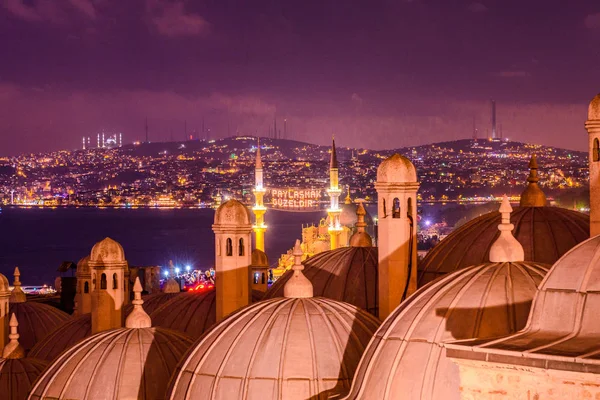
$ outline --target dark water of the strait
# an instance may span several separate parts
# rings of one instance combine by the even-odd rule
[[[181,265],[189,264],[196,268],[204,270],[214,266],[214,237],[211,226],[214,218],[214,209],[109,209],[87,208],[28,209],[5,207],[0,214],[0,272],[9,278],[11,284],[14,266],[19,266],[23,285],[53,284],[57,269],[63,261],[77,261],[89,253],[94,244],[108,235],[122,244],[127,259],[131,265],[167,265],[169,260]],[[288,212],[269,210],[266,216],[268,228],[266,236],[266,248],[270,263],[274,264],[280,255],[292,247],[296,238],[301,238],[301,225],[318,222],[325,212]]]

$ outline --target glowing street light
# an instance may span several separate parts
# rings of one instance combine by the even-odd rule
[[[177,274],[179,274],[180,270],[180,268],[179,267],[175,268],[176,275]]]
[[[186,265],[185,267],[186,271],[188,271],[189,272],[191,268],[191,266],[190,265]]]

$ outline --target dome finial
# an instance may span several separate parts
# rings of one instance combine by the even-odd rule
[[[529,163],[530,173],[527,179],[528,185],[521,195],[520,206],[525,207],[545,207],[547,202],[545,195],[541,189],[538,184],[539,179],[537,171],[538,167],[536,155],[534,153],[531,158]]]
[[[15,267],[14,274],[14,280],[13,284],[14,288],[12,291],[10,298],[10,302],[15,303],[21,303],[26,302],[26,295],[21,288],[20,275],[19,267]]]
[[[313,297],[313,285],[305,276],[302,272],[304,268],[301,262],[303,253],[300,244],[300,240],[296,240],[295,246],[293,251],[294,261],[292,268],[294,272],[293,276],[286,283],[284,287],[284,297],[289,298],[309,298]]]
[[[151,328],[151,320],[148,314],[144,310],[142,306],[144,302],[141,296],[142,290],[142,286],[140,282],[139,277],[137,277],[133,288],[134,294],[134,299],[132,302],[134,308],[127,318],[125,324],[125,328]]]
[[[10,328],[10,334],[8,335],[10,342],[5,346],[3,351],[2,358],[7,359],[19,359],[25,357],[25,350],[20,344],[18,340],[20,336],[18,333],[18,322],[15,314],[13,313],[10,318],[9,324]]]
[[[512,234],[512,230],[514,229],[514,225],[510,223],[510,213],[513,211],[508,198],[505,194],[504,196],[499,210],[501,214],[501,222],[498,228],[500,231],[500,235],[496,241],[492,245],[490,249],[489,256],[490,262],[513,262],[524,261],[524,250],[522,246]]]
[[[367,225],[365,220],[366,211],[361,200],[359,202],[356,213],[357,217],[357,221],[355,225],[357,230],[350,238],[350,246],[355,247],[372,247],[372,239],[369,234],[364,230]]]
[[[347,194],[345,198],[345,204],[352,204],[352,200],[350,196],[350,187],[351,186],[347,185]]]

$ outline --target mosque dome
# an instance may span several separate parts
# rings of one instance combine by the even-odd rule
[[[268,258],[265,252],[259,249],[255,249],[252,250],[251,257],[251,265],[255,267],[269,267],[269,263]]]
[[[417,177],[416,170],[412,162],[407,158],[396,153],[384,160],[379,166],[377,170],[377,183],[403,183],[408,182],[413,183],[417,183]]]
[[[91,335],[92,331],[91,324],[91,314],[87,313],[75,318],[71,318],[49,333],[36,343],[30,351],[28,356],[38,359],[50,362],[54,360],[64,351],[68,349],[81,340]]]
[[[167,388],[169,379],[175,370],[176,366],[193,342],[190,338],[180,333],[160,328],[119,328],[98,333],[80,342],[59,356],[40,377],[32,389],[29,399],[86,399],[90,400],[107,398],[156,399],[163,398]]]
[[[588,120],[600,120],[600,94],[597,94],[591,101],[589,105],[588,112]]]
[[[378,311],[377,300],[378,253],[376,247],[344,247],[338,249],[325,251],[307,259],[303,262],[304,268],[303,273],[313,285],[314,295],[345,302],[354,305],[376,316]],[[293,275],[293,270],[288,270],[269,288],[263,299],[270,299],[283,296],[283,290],[285,285]]]
[[[90,257],[89,255],[80,259],[77,263],[77,274],[78,276],[85,275],[90,276],[91,274],[91,270],[89,264]]]
[[[126,262],[123,247],[117,242],[112,239],[107,237],[93,246],[88,262],[101,263],[105,264],[114,263],[121,263]]]
[[[214,224],[227,225],[250,225],[252,220],[250,214],[250,212],[247,207],[237,200],[231,199],[224,203],[215,211]]]
[[[3,296],[9,296],[10,294],[10,288],[8,279],[2,274],[0,274],[0,297]]]
[[[14,314],[9,319],[10,333],[7,337],[11,340],[4,348],[0,360],[0,395],[3,399],[20,400],[25,400],[34,382],[48,364],[44,361],[24,357],[25,353],[24,348],[20,345],[19,340],[20,336],[17,331],[18,323]]]
[[[25,400],[34,382],[46,367],[47,363],[43,361],[30,358],[10,359],[6,359],[0,358],[0,392],[4,398],[12,400]]]
[[[211,329],[190,351],[187,357],[178,367],[177,373],[171,383],[170,399],[184,399],[192,393],[195,399],[313,399],[346,393],[359,360],[368,342],[379,325],[379,321],[369,314],[351,305],[324,298],[277,298],[260,302],[241,309]]]
[[[47,334],[60,326],[71,318],[68,314],[56,308],[46,304],[35,302],[19,302],[15,303],[11,302],[9,308],[9,313],[16,315],[20,328],[20,342],[27,352],[32,349],[37,342],[44,338]]]
[[[212,326],[216,323],[216,301],[215,290],[212,289],[205,292],[197,293],[181,293],[159,307],[151,314],[153,325],[182,332],[186,334],[193,339],[197,339],[201,336]]]
[[[349,399],[369,400],[374,399],[460,400],[460,378],[457,366],[446,357],[443,343],[453,340],[496,337],[516,332],[526,324],[530,307],[538,286],[546,273],[548,266],[530,262],[500,262],[483,264],[462,269],[447,275],[421,288],[404,302],[384,321],[367,348],[356,373]]]
[[[532,261],[551,265],[569,250],[579,243],[589,238],[589,216],[579,212],[557,207],[516,207],[510,216],[510,222],[514,225],[513,236],[523,245],[525,261]],[[499,211],[493,211],[474,219],[457,229],[432,249],[418,265],[418,286],[420,287],[440,276],[472,265],[480,264],[489,260],[489,251],[492,245],[500,235],[498,228],[501,218]]]
[[[143,297],[143,308],[146,313],[151,314],[163,305],[167,303],[183,292],[177,292],[175,293],[156,293],[144,296]],[[134,307],[133,304],[129,304],[124,307],[125,315],[128,315]]]

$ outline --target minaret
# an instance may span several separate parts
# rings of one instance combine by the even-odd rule
[[[416,201],[419,185],[417,181],[416,169],[408,158],[395,154],[382,162],[378,168],[375,186],[378,196],[378,259],[379,318],[383,320],[405,299],[416,290],[417,274],[417,259],[416,218],[417,206]]]
[[[501,216],[501,224],[497,227],[500,231],[500,235],[497,240],[493,243],[490,249],[489,256],[490,262],[517,262],[524,261],[524,250],[522,246],[513,235],[512,232],[514,225],[510,223],[510,215],[513,210],[510,204],[508,197],[504,194],[502,203],[499,209]]]
[[[120,244],[108,237],[96,244],[92,249],[88,263],[91,271],[92,279],[92,334],[111,329],[123,327],[123,306],[128,304],[129,291],[125,277],[129,275],[128,266],[123,249]]]
[[[365,220],[366,211],[361,200],[358,205],[356,213],[357,214],[356,231],[351,237],[349,244],[352,247],[373,247],[371,236],[365,230],[367,224]]]
[[[265,190],[263,183],[263,169],[260,150],[260,139],[258,139],[256,154],[255,169],[255,186],[253,191],[255,198],[255,203],[252,209],[255,216],[255,224],[253,225],[253,229],[255,236],[255,248],[264,252],[265,250],[264,236],[267,229],[264,219],[266,208],[263,201]]]
[[[586,122],[585,127],[588,132],[589,140],[589,168],[590,202],[590,235],[593,236],[600,234],[600,93],[590,102],[588,110],[588,119]]]
[[[7,279],[4,275],[0,274],[0,353],[8,342],[9,326],[9,317],[8,313],[9,309],[9,301],[11,293],[9,287],[9,283]]]
[[[9,327],[10,325],[10,333],[8,337],[10,341],[4,348],[2,354],[2,358],[7,359],[19,359],[25,357],[25,350],[20,344],[18,340],[20,336],[18,333],[18,322],[15,314],[13,313],[10,318]]]
[[[232,199],[222,204],[216,211],[212,228],[215,235],[215,258],[216,314],[217,321],[220,321],[230,314],[250,303],[250,285],[251,245],[252,230],[251,217],[249,210],[240,202]]]
[[[297,239],[293,250],[294,264],[292,267],[293,273],[292,277],[287,281],[284,287],[284,297],[289,298],[309,298],[313,297],[313,285],[303,273],[304,267],[301,262],[303,254],[301,249],[300,240]]]
[[[520,202],[520,207],[545,207],[547,203],[546,197],[544,193],[538,184],[539,179],[537,171],[538,167],[536,156],[534,153],[531,158],[529,163],[530,173],[527,179],[528,185],[521,195]]]
[[[330,166],[329,170],[330,174],[330,186],[327,192],[330,198],[330,206],[327,210],[329,218],[329,225],[328,230],[330,237],[330,249],[333,250],[339,248],[339,236],[342,231],[342,228],[340,222],[341,209],[339,206],[339,198],[341,194],[341,190],[339,186],[339,174],[337,157],[336,154],[335,141],[333,138],[332,143],[332,147],[330,159]]]
[[[20,275],[19,267],[15,267],[14,272],[14,280],[13,284],[14,288],[13,289],[10,298],[10,303],[21,303],[26,302],[26,295],[21,288]]]

